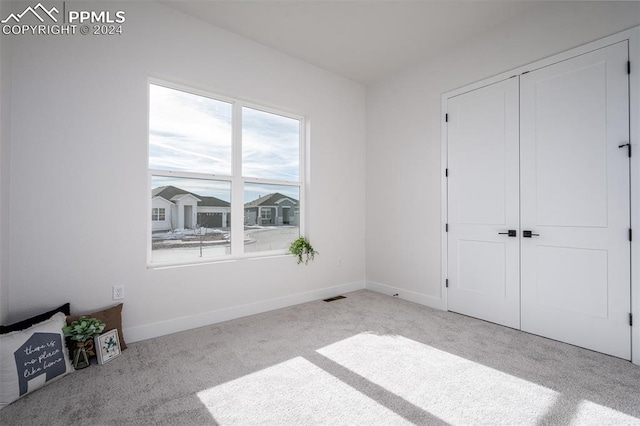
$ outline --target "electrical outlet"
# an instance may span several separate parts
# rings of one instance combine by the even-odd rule
[[[113,300],[119,300],[124,299],[124,286],[114,286],[112,287],[113,293]]]

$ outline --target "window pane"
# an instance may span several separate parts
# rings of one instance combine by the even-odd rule
[[[299,181],[300,177],[299,163],[300,159],[300,121],[294,119],[245,107],[242,110],[242,139],[243,161],[243,176],[249,177],[290,181]]]
[[[230,203],[231,189],[230,182],[153,176],[151,196],[152,200],[152,262],[176,261],[226,255],[230,254],[230,228],[231,212]]]
[[[152,221],[164,221],[165,219],[165,208],[152,208]]]
[[[300,216],[299,193],[299,188],[294,186],[276,185],[246,184],[244,192],[245,241],[244,246],[245,252],[252,252],[287,249],[293,241],[299,237]]]
[[[231,126],[232,104],[160,86],[151,84],[150,89],[149,134],[149,167],[155,169],[225,175],[231,175],[231,147],[232,143]]]

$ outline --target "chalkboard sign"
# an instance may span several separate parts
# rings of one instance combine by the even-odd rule
[[[54,333],[36,332],[21,346],[14,353],[19,384],[19,394],[21,396],[28,392],[28,382],[44,374],[46,382],[66,372],[65,353],[65,348],[60,333]]]

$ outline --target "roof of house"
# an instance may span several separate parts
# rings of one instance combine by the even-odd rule
[[[158,196],[168,200],[184,195],[191,195],[199,199],[198,206],[215,207],[230,207],[230,203],[215,197],[203,196],[172,186],[163,186],[152,189],[152,197]]]
[[[184,198],[188,197],[195,198],[197,202],[200,202],[201,200],[193,194],[189,193],[185,193],[183,194],[179,194],[174,196],[169,200],[174,201],[178,201]]]
[[[288,196],[278,193],[271,193],[252,201],[245,204],[245,208],[255,207],[262,206],[274,206],[279,204],[282,199],[287,199],[292,201],[296,205],[298,204],[298,200]]]

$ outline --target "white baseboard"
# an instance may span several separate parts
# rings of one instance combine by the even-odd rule
[[[366,289],[388,295],[392,296],[395,295],[400,298],[406,300],[423,305],[436,309],[443,310],[444,308],[443,300],[439,298],[403,289],[380,283],[372,281],[366,281]]]
[[[363,289],[365,285],[364,280],[326,288],[257,302],[197,314],[130,328],[123,329],[127,342],[134,342],[179,332],[260,313],[308,302],[327,298],[341,294]]]

